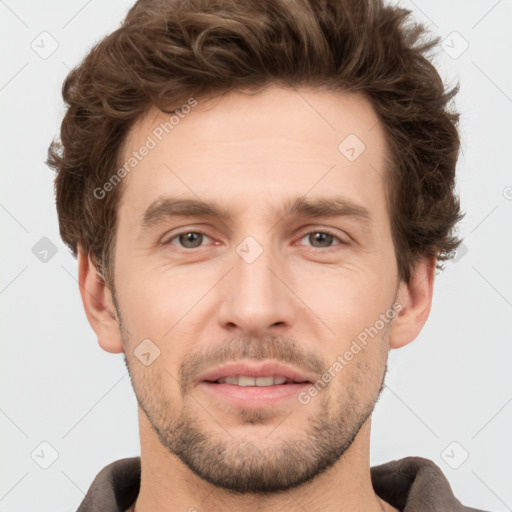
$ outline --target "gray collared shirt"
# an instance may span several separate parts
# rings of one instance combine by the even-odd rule
[[[454,496],[449,483],[439,467],[430,460],[419,457],[408,457],[371,467],[372,484],[376,494],[401,512],[486,512],[481,510],[463,506]],[[77,512],[125,512],[135,501],[139,492],[141,464],[140,457],[120,459],[108,465],[100,471],[92,483]]]

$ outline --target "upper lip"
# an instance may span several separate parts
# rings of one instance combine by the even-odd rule
[[[273,362],[256,363],[244,362],[233,362],[221,366],[205,373],[199,377],[198,381],[217,381],[218,379],[235,376],[264,377],[277,376],[281,376],[287,379],[297,382],[313,382],[314,377],[307,372],[303,372],[286,365]]]

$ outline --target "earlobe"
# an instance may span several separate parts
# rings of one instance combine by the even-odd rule
[[[119,324],[111,293],[104,280],[98,273],[97,269],[89,255],[85,254],[80,246],[78,249],[78,277],[80,292],[85,312],[88,320],[98,339],[98,344],[106,351],[112,353],[117,353],[124,352]]]
[[[432,301],[434,277],[436,265],[436,258],[429,258],[421,261],[416,264],[412,273],[411,278],[408,283],[401,281],[397,297],[397,301],[402,306],[400,312],[394,319],[391,326],[390,339],[390,348],[396,349],[406,345],[414,340],[420,333],[429,315]]]

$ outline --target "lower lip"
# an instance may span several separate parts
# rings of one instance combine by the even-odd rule
[[[265,386],[239,386],[231,384],[206,382],[204,381],[199,385],[212,395],[226,401],[238,407],[249,408],[262,408],[274,405],[284,400],[292,398],[297,396],[299,392],[307,388],[311,383],[293,383],[279,385]]]

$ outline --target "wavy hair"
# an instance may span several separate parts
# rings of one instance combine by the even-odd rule
[[[139,0],[129,11],[120,27],[93,47],[80,64],[71,71],[64,82],[62,92],[66,107],[59,140],[53,140],[48,151],[48,165],[56,171],[55,190],[60,232],[63,240],[76,257],[78,244],[93,258],[108,284],[113,286],[112,272],[117,208],[122,190],[122,183],[100,200],[94,194],[118,168],[121,149],[131,126],[153,106],[171,113],[192,96],[197,98],[246,89],[259,89],[273,83],[294,87],[301,86],[319,87],[336,92],[359,92],[370,101],[383,126],[391,160],[387,174],[387,200],[399,277],[408,282],[414,264],[419,258],[435,256],[438,266],[451,257],[460,242],[454,234],[454,226],[463,217],[455,192],[455,170],[459,149],[458,114],[449,106],[459,87],[447,88],[427,56],[440,40],[430,38],[422,24],[413,23],[409,10],[384,4],[383,0]]]

